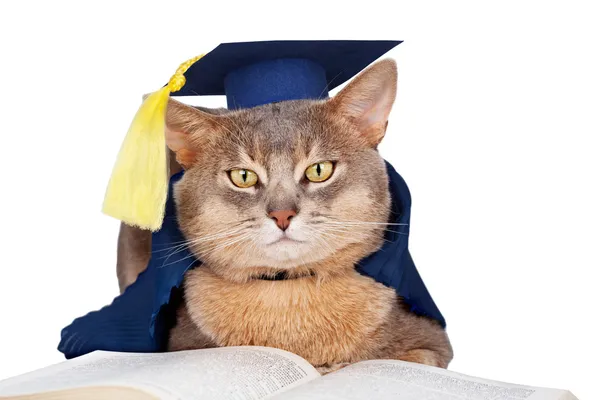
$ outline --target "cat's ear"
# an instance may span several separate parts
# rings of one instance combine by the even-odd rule
[[[214,113],[210,113],[208,109],[200,109],[186,105],[173,99],[169,99],[166,114],[166,122],[165,133],[166,143],[169,149],[174,152],[178,163],[185,168],[189,168],[196,160],[198,148],[198,143],[203,136],[207,136],[222,128],[223,124],[218,116],[221,110],[214,110]]]
[[[395,61],[387,59],[376,63],[364,71],[352,81],[329,102],[329,106],[334,108],[336,113],[341,115],[354,123],[369,145],[375,148],[384,137],[390,112],[396,96],[397,80],[397,69]]]

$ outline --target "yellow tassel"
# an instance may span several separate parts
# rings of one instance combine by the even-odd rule
[[[185,84],[184,74],[188,68],[204,55],[200,55],[181,64],[166,86],[148,96],[141,105],[133,120],[122,145],[107,188],[103,206],[103,212],[130,225],[154,231],[158,230],[162,225],[166,200],[168,192],[168,182],[169,176],[165,137],[165,126],[166,110],[170,93],[180,90]]]

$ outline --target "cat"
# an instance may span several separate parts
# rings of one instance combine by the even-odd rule
[[[355,263],[381,248],[390,212],[390,196],[385,165],[376,148],[386,133],[387,122],[396,94],[397,68],[393,60],[384,60],[370,66],[331,99],[286,101],[240,110],[210,110],[191,107],[170,99],[166,119],[166,142],[176,161],[171,163],[171,173],[183,168],[187,171],[174,189],[179,224],[192,252],[203,261],[203,265],[188,272],[184,280],[184,295],[169,337],[168,351],[222,346],[257,345],[281,348],[300,355],[325,374],[351,363],[367,359],[397,359],[446,368],[454,355],[447,334],[438,322],[411,312],[394,290],[356,272]],[[119,241],[118,267],[121,289],[132,283],[148,261],[150,250],[150,233],[123,226]]]

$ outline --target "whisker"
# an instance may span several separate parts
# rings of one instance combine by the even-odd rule
[[[385,227],[375,226],[371,226],[370,229],[372,229],[389,232],[404,235],[408,235],[408,233],[395,230],[389,229]],[[333,226],[337,228],[338,229],[343,229],[346,231],[351,232],[350,229],[359,225],[350,225],[346,226],[334,224],[330,225]],[[322,225],[324,226],[328,225],[326,223]],[[329,229],[331,228],[326,228]]]
[[[251,236],[251,234],[247,234],[242,236],[224,243],[222,243],[213,248],[208,250],[209,251],[203,251],[203,256],[206,256],[212,254],[217,251],[228,247],[234,245],[247,239]]]
[[[188,242],[178,246],[175,246],[172,251],[168,254],[160,258],[168,258],[173,255],[183,251],[192,246],[203,242],[220,239],[226,237],[239,233],[244,230],[237,230],[235,231],[231,231],[219,234],[202,237],[192,240],[188,241]],[[166,251],[165,249],[161,251]]]
[[[161,266],[158,268],[163,268],[177,263],[184,260],[195,257],[196,256],[192,253],[190,254],[177,260],[173,261],[169,263],[166,263],[167,260],[165,260]]]
[[[239,233],[248,227],[236,225],[236,229],[222,230],[215,233],[211,235],[198,237],[193,239],[180,242],[181,244],[167,248],[153,251],[152,253],[166,252],[170,250],[173,251],[163,257],[167,257],[181,251],[190,246],[204,241],[213,240]]]
[[[324,221],[327,223],[335,224],[356,225],[382,225],[403,226],[407,226],[410,224],[404,223],[385,223],[381,222],[359,221]]]
[[[220,243],[219,245],[214,248],[209,250],[208,252],[204,252],[204,256],[205,255],[209,254],[216,250],[221,250],[219,249],[224,248],[236,242],[237,241],[245,239],[248,235],[245,235],[240,238],[236,239],[233,239],[229,241],[224,243]],[[178,260],[168,263],[166,263],[167,260],[162,264],[160,268],[166,267],[182,261],[197,256],[193,253],[191,253],[191,254]]]
[[[159,258],[164,258],[168,259],[168,258],[189,248],[189,247],[206,241],[219,239],[223,237],[227,237],[237,232],[228,234],[216,235],[209,237],[203,237],[199,239],[195,240],[188,241],[188,242],[178,246],[173,247],[171,251],[167,254]],[[163,252],[169,250],[162,250]]]
[[[162,246],[167,246],[183,244],[187,244],[191,241],[188,239],[187,239],[180,241],[176,241],[169,243],[163,244]],[[153,251],[153,253],[156,252],[162,252],[168,250],[169,248],[165,249],[164,249]],[[217,234],[223,232],[225,232],[225,230],[221,230],[214,233]],[[162,245],[152,245],[155,246],[160,246]],[[171,247],[175,247],[177,246],[173,246]]]
[[[329,235],[329,237],[336,239],[347,239],[354,236],[354,237],[358,236],[360,238],[368,238],[370,236],[363,232],[356,232],[349,229],[343,229],[343,227],[336,227],[335,229],[329,228],[321,229],[310,227],[309,229],[319,234],[325,235]],[[386,242],[393,242],[385,238],[381,238]],[[339,233],[351,234],[349,235],[340,235]],[[373,228],[375,229],[386,230],[377,227]]]

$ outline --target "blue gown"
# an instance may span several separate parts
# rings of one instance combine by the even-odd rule
[[[176,301],[181,297],[180,288],[186,271],[200,265],[186,247],[173,254],[173,245],[183,242],[184,238],[177,224],[175,205],[172,194],[173,184],[181,178],[183,172],[172,176],[163,227],[152,235],[152,255],[146,270],[139,275],[138,279],[109,305],[76,319],[61,332],[61,339],[58,349],[69,359],[97,350],[129,352],[165,352],[169,329],[173,326]],[[386,232],[387,240],[380,250],[360,261],[356,267],[359,272],[395,289],[414,313],[435,319],[445,328],[445,321],[419,275],[408,249],[411,196],[405,181],[388,162],[387,167],[392,197],[393,223],[406,224],[394,226],[393,232]]]

